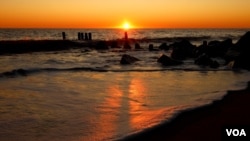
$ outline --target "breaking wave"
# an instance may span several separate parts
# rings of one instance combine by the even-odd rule
[[[154,72],[171,71],[198,71],[202,72],[215,71],[233,71],[230,69],[226,68],[216,69],[208,68],[204,69],[188,68],[172,68],[164,67],[157,69],[122,69],[113,69],[97,67],[96,68],[86,67],[75,67],[71,68],[43,68],[27,69],[19,68],[21,69],[16,69],[0,73],[0,77],[13,77],[22,76],[26,76],[37,73],[48,72],[75,72],[79,71],[84,72],[84,71],[89,72]]]

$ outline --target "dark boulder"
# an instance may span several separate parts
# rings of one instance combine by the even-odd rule
[[[204,54],[201,55],[197,58],[195,60],[195,64],[199,65],[206,66],[210,65],[211,61],[212,61],[210,57],[208,55]]]
[[[18,75],[25,76],[27,76],[27,74],[26,70],[22,69],[18,69],[14,70],[10,72],[5,72],[0,75],[1,77],[1,75],[4,76],[10,77],[14,77]]]
[[[207,47],[205,49],[204,53],[205,53],[212,57],[224,57],[226,53],[229,49],[233,47],[232,39],[227,39],[223,41],[213,41],[209,42]]]
[[[236,48],[232,48],[228,50],[225,55],[224,58],[226,62],[226,64],[227,64],[232,61],[236,60],[238,57],[239,59],[239,57],[241,53],[241,52],[235,49]]]
[[[241,51],[246,51],[248,54],[250,51],[250,31],[247,32],[247,33],[242,36],[236,44],[237,48]]]
[[[94,45],[94,48],[98,50],[100,50],[109,49],[108,44],[108,42],[106,41],[100,41],[95,44],[97,45]]]
[[[183,63],[183,62],[176,60],[173,59],[163,54],[160,58],[158,58],[157,62],[163,64],[164,66],[168,66],[179,65]]]
[[[221,65],[215,60],[213,60],[211,61],[209,66],[212,68],[217,68]]]
[[[132,48],[127,40],[124,44],[123,48],[126,49],[132,49]]]
[[[159,47],[160,50],[165,50],[165,51],[169,50],[169,46],[165,43],[162,43]]]
[[[196,57],[196,58],[205,53],[206,53],[206,49],[208,45],[207,41],[203,41],[203,44],[195,48],[193,52],[194,53],[194,57]]]
[[[131,64],[137,61],[138,61],[140,60],[132,56],[125,54],[124,54],[121,59],[120,62],[120,64]]]
[[[154,49],[154,48],[153,44],[149,44],[149,49],[148,47],[149,51],[160,51],[158,49]]]
[[[242,36],[233,48],[229,49],[225,56],[226,62],[233,68],[242,68],[250,70],[250,31],[249,31],[244,35]]]
[[[135,49],[142,49],[139,43],[135,43]]]
[[[190,57],[194,57],[194,56],[193,52],[196,46],[192,45],[188,40],[183,40],[180,42],[176,42],[171,45],[173,47],[173,51],[171,55],[172,58],[178,60],[182,60]]]
[[[217,61],[213,60],[206,54],[203,54],[196,59],[195,60],[195,64],[202,66],[210,66],[212,68],[218,68],[219,67],[219,63]]]
[[[110,44],[111,48],[121,48],[119,45],[118,41],[111,41]]]
[[[208,46],[215,46],[221,43],[219,42],[221,41],[215,40],[211,41],[208,43]]]

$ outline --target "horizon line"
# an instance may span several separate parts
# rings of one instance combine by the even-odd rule
[[[0,27],[0,29],[122,29],[124,28],[118,27]],[[139,29],[250,29],[250,27],[133,27],[128,30]]]

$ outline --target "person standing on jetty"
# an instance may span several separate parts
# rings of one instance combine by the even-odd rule
[[[131,49],[131,45],[130,47],[128,37],[127,31],[125,31],[124,43],[124,47],[122,48],[127,49]]]

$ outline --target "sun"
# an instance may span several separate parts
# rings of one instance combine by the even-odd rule
[[[126,31],[127,30],[131,28],[131,26],[129,22],[125,22],[123,23],[123,27]]]

